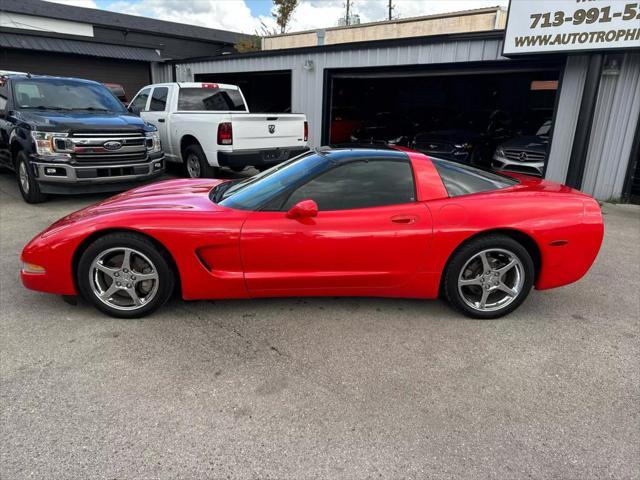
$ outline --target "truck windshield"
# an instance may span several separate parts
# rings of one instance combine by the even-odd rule
[[[41,79],[32,78],[32,79],[17,80],[13,84],[14,101],[18,109],[69,110],[106,111],[122,113],[126,111],[124,107],[104,85],[66,79],[57,79],[53,78]]]
[[[239,91],[235,89],[217,88],[180,88],[178,100],[178,110],[187,111],[246,111],[246,107]]]

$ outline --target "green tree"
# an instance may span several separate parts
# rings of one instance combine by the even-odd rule
[[[273,0],[275,11],[271,14],[275,19],[278,26],[281,34],[285,34],[293,13],[299,4],[299,0]]]

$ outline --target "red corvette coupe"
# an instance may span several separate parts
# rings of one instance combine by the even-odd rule
[[[604,234],[599,203],[584,194],[561,185],[526,176],[496,174],[407,151],[372,149],[319,149],[297,157],[253,177],[234,181],[210,179],[165,181],[129,191],[66,216],[35,237],[23,250],[21,278],[27,288],[68,296],[81,295],[105,313],[119,317],[141,317],[162,306],[176,289],[185,300],[297,296],[359,296],[433,298],[441,296],[467,316],[493,319],[513,311],[525,300],[531,288],[548,289],[577,281],[587,272],[597,255]]]

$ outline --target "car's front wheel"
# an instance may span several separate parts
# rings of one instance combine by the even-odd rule
[[[82,296],[102,311],[112,316],[122,318],[137,318],[150,314],[165,303],[171,295],[175,285],[173,272],[166,255],[157,248],[148,238],[132,233],[116,233],[106,235],[93,242],[83,253],[78,263],[77,274],[77,283]]]
[[[454,253],[446,269],[444,277],[444,294],[451,305],[471,318],[489,319],[501,317],[515,310],[527,297],[533,285],[535,268],[530,254],[520,243],[510,237],[502,235],[491,235],[477,238],[464,245]]]
[[[34,175],[26,153],[23,150],[17,153],[16,162],[16,173],[21,194],[26,202],[31,204],[40,203],[47,199],[47,195],[41,192],[40,187]]]

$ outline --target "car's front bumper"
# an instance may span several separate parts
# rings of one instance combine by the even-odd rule
[[[151,156],[146,162],[140,163],[105,164],[95,164],[85,165],[64,163],[44,162],[35,160],[31,162],[35,178],[43,193],[64,194],[78,194],[96,192],[108,192],[125,190],[138,185],[143,182],[159,177],[164,173],[165,167],[164,154]]]
[[[545,161],[533,162],[527,162],[515,161],[495,154],[492,160],[492,169],[509,171],[537,176],[543,176]]]
[[[263,167],[276,165],[307,151],[308,147],[291,147],[289,148],[263,149],[257,150],[245,150],[228,152],[222,151],[218,151],[218,164],[223,167],[240,168],[248,166]]]

